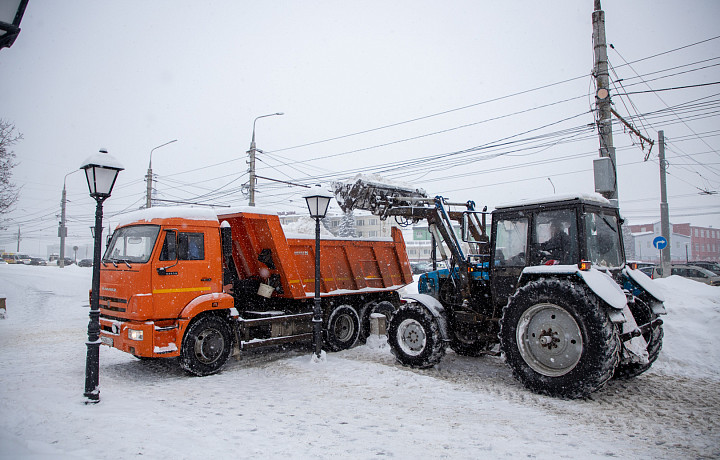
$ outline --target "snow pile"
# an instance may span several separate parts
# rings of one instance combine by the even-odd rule
[[[713,287],[677,276],[671,276],[667,278],[654,280],[662,287],[665,298],[665,306],[668,314],[663,317],[665,333],[661,357],[653,369],[669,374],[700,377],[711,379],[720,379],[720,353],[717,342],[718,332],[720,328],[720,287]]]
[[[323,363],[311,363],[311,347],[248,350],[228,362],[219,374],[202,378],[187,376],[174,360],[141,361],[125,353],[102,346],[100,353],[100,404],[85,406],[83,396],[91,268],[0,265],[0,291],[7,297],[8,318],[0,322],[0,459],[260,458],[317,459],[392,457],[472,459],[481,458],[720,458],[720,402],[720,361],[715,340],[720,323],[720,290],[677,277],[656,281],[666,296],[665,345],[651,371],[629,381],[614,381],[587,400],[560,400],[530,393],[514,379],[501,357],[465,358],[450,351],[436,368],[418,371],[397,365],[387,346],[377,343],[326,355]],[[403,289],[409,293],[418,288],[413,284]]]

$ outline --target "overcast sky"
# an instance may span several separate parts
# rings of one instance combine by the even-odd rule
[[[107,148],[125,167],[105,208],[106,223],[145,204],[145,177],[151,149],[174,139],[178,141],[154,151],[152,160],[158,199],[236,206],[247,204],[247,155],[255,117],[282,111],[284,115],[257,120],[258,176],[302,184],[348,179],[358,172],[382,174],[458,201],[473,200],[482,207],[538,196],[594,191],[592,161],[598,154],[598,138],[593,126],[592,0],[491,2],[469,1],[206,1],[29,1],[16,44],[0,51],[0,117],[13,123],[25,138],[14,149],[20,164],[14,169],[14,181],[22,187],[22,197],[5,231],[0,232],[0,248],[15,250],[18,225],[22,233],[21,251],[44,255],[47,242],[56,242],[63,178],[101,148]],[[668,141],[670,221],[720,227],[720,195],[700,194],[720,192],[719,85],[655,92],[651,90],[720,82],[720,1],[603,0],[612,67],[614,109],[654,140],[662,129]],[[613,138],[617,149],[620,210],[632,224],[659,220],[659,170],[655,146],[648,161],[637,139],[616,125]],[[89,242],[94,210],[82,172],[67,176],[69,244]],[[259,178],[256,199],[259,208],[306,212],[301,188]]]

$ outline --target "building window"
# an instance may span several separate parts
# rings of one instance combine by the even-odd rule
[[[356,225],[359,226],[364,226],[365,224],[364,225],[364,221],[363,219],[359,219],[357,220],[356,221]]]

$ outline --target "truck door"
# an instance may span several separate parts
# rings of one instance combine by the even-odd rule
[[[494,222],[494,244],[493,259],[491,263],[491,278],[494,303],[502,305],[506,304],[508,297],[514,293],[517,282],[527,261],[528,230],[529,226],[528,217],[524,216],[517,216],[508,218],[501,218]]]
[[[210,265],[206,259],[205,242],[205,234],[201,231],[188,231],[164,230],[164,241],[159,256],[153,262],[153,275],[152,292],[155,309],[156,317],[174,318],[193,299],[203,294],[210,293],[212,288],[212,281]]]

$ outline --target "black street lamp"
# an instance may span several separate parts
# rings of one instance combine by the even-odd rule
[[[102,204],[110,195],[119,172],[124,169],[120,163],[105,150],[101,149],[99,154],[93,155],[84,161],[81,167],[85,172],[91,197],[96,200],[95,228],[93,236],[94,241],[93,273],[88,332],[85,385],[84,395],[87,399],[86,403],[99,403],[99,348],[100,344],[99,305],[100,274],[102,236]]]
[[[315,270],[314,283],[315,287],[313,317],[313,335],[315,347],[315,354],[319,360],[321,356],[322,340],[322,314],[320,294],[320,284],[321,280],[320,267],[320,220],[325,217],[332,196],[329,192],[323,191],[318,185],[303,196],[306,200],[310,215],[310,217],[316,219],[315,244]]]
[[[28,0],[3,0],[0,4],[0,49],[7,47],[11,47],[21,30],[19,26],[27,6]]]

